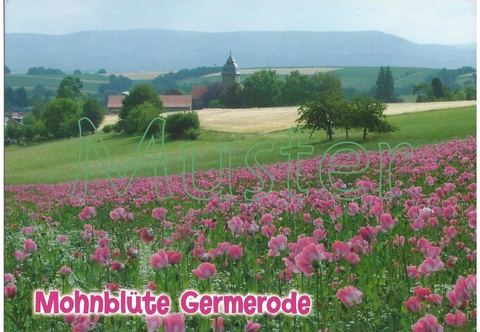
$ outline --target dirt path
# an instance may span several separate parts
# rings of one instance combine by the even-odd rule
[[[197,111],[201,122],[202,128],[217,131],[243,133],[258,133],[282,130],[296,125],[295,121],[298,117],[297,113],[298,107],[295,106],[291,107],[258,108],[248,109],[205,109]],[[389,104],[385,113],[387,115],[393,115],[416,112],[476,105],[476,101],[456,101],[452,102],[412,103]],[[108,115],[100,127],[100,128],[107,124],[112,124],[118,121],[118,115]]]

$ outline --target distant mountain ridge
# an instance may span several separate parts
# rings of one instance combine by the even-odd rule
[[[429,45],[417,44],[396,36],[375,31],[355,32],[225,32],[215,33],[163,30],[128,30],[124,31],[89,31],[60,35],[53,35],[10,33],[5,34],[5,64],[13,71],[26,71],[32,67],[58,68],[68,73],[76,69],[84,71],[96,71],[102,68],[109,72],[172,71],[203,66],[223,66],[231,51],[240,68],[320,66],[391,66],[441,68],[459,68],[465,66],[476,67],[476,49],[442,45]]]

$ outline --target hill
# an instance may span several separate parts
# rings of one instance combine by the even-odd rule
[[[223,66],[230,50],[242,68],[271,67],[326,66],[387,66],[441,68],[458,68],[464,66],[476,67],[476,50],[444,45],[428,45],[416,44],[396,36],[374,31],[354,32],[237,32],[211,33],[163,30],[129,30],[127,31],[90,31],[61,35],[24,34],[16,33],[5,34],[5,64],[14,72],[25,72],[29,68],[38,66],[56,68],[66,71],[80,70],[93,72],[103,68],[110,72],[173,71],[185,68],[193,68],[203,66]]]

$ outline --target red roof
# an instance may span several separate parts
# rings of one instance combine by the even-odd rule
[[[190,108],[192,103],[192,95],[160,95],[159,98],[162,99],[165,108]],[[108,98],[107,108],[120,108],[123,106],[122,102],[125,97],[124,95],[110,95]]]
[[[108,95],[108,100],[107,107],[110,108],[120,108],[123,106],[122,102],[125,97],[124,95],[110,95],[109,97]]]
[[[192,94],[192,99],[195,100],[201,99],[201,96],[208,90],[208,86],[194,86],[196,87],[192,87],[191,96]]]
[[[159,97],[162,99],[164,107],[167,108],[178,108],[183,107],[190,108],[192,104],[192,96],[190,95],[160,95]]]

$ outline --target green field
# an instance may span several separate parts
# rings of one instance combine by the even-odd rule
[[[387,135],[370,134],[364,142],[360,131],[350,133],[350,140],[358,143],[368,150],[378,150],[378,142],[388,142],[392,148],[399,143],[407,142],[415,146],[437,143],[454,139],[463,139],[469,135],[476,136],[476,107],[467,107],[390,116],[388,120],[400,128],[397,132]],[[78,166],[79,138],[73,138],[41,143],[29,146],[9,146],[5,148],[5,184],[56,183],[74,181]],[[267,134],[235,134],[204,131],[199,140],[194,141],[195,151],[195,170],[203,170],[218,168],[219,162],[217,143],[228,142],[232,149],[232,167],[245,166],[245,154],[256,142],[273,141],[274,147],[273,153],[263,153],[259,155],[258,162],[270,164],[287,160],[279,152],[281,146],[288,146],[288,135],[286,130]],[[114,133],[100,134],[118,170],[123,174],[141,140],[141,136],[132,137]],[[336,130],[333,141],[327,141],[324,132],[317,132],[311,137],[306,133],[301,133],[301,143],[314,146],[314,156],[320,155],[335,143],[344,141],[345,133]],[[178,174],[183,172],[182,144],[186,141],[165,142],[165,150],[168,174]],[[150,148],[139,166],[137,176],[153,176],[154,154]],[[89,179],[100,179],[106,176],[97,158],[93,153],[90,157]],[[100,150],[102,146],[97,136],[91,136],[95,147]],[[156,140],[157,148],[157,156],[160,156],[160,140]],[[113,172],[115,167],[109,166],[106,168]],[[133,161],[134,165],[139,160],[138,156]],[[105,152],[102,156],[107,163]],[[145,141],[141,148],[147,147]],[[82,138],[85,143],[87,138]]]

